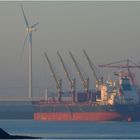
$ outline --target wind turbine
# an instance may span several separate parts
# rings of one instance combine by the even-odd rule
[[[28,37],[29,41],[29,54],[28,59],[29,63],[28,61],[29,67],[28,65],[29,69],[29,78],[28,76],[29,80],[29,95],[28,95],[30,100],[31,96],[32,98],[32,32],[37,30],[36,26],[39,24],[38,22],[30,26],[29,25],[28,20],[27,19],[23,8],[21,4],[21,7],[24,19],[26,26],[26,34],[23,48],[24,50],[27,40]]]

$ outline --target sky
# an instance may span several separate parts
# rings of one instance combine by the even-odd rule
[[[70,57],[68,51],[72,52],[80,66],[82,72],[85,77],[90,77],[90,88],[95,87],[95,80],[90,69],[83,53],[84,48],[93,62],[97,67],[98,72],[100,70],[102,74],[106,79],[108,77],[113,78],[108,69],[99,69],[98,64],[104,64],[126,59],[130,59],[137,63],[140,63],[140,2],[138,1],[121,2],[105,1],[100,2],[92,1],[86,2],[88,1],[51,1],[28,1],[24,2],[20,1],[4,2],[0,1],[0,97],[28,97],[28,43],[27,43],[23,53],[22,50],[26,32],[26,26],[23,17],[20,5],[22,4],[27,18],[30,25],[39,22],[37,29],[37,31],[33,32],[33,96],[38,96],[42,98],[44,97],[45,88],[48,88],[48,92],[56,92],[56,85],[46,60],[43,53],[45,51],[48,55],[56,72],[58,78],[63,80],[64,90],[69,90],[69,84],[64,74],[62,66],[57,56],[57,50],[61,54],[71,74],[71,77],[76,77],[77,81],[77,90],[82,90],[80,79],[77,75],[76,70]],[[140,71],[137,69],[137,80],[140,84]]]

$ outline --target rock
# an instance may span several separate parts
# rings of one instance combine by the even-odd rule
[[[11,135],[9,134],[1,128],[0,129],[0,139],[39,139],[39,137],[23,136]]]

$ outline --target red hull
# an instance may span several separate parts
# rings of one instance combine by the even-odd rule
[[[118,114],[120,113],[114,112],[80,112],[70,113],[64,112],[66,113],[61,112],[53,113],[44,113],[36,112],[38,113],[34,113],[34,120],[38,120],[51,121],[106,121],[121,120],[123,119],[122,115]]]

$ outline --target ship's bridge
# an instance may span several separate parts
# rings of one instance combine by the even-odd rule
[[[121,78],[121,82],[122,81],[121,83],[122,89],[124,91],[131,91],[132,89],[129,78],[125,77],[126,78]]]
[[[124,97],[125,102],[138,103],[139,101],[139,99],[136,87],[134,86],[130,83],[130,79],[128,77],[125,77],[121,78],[121,85],[122,93]]]

